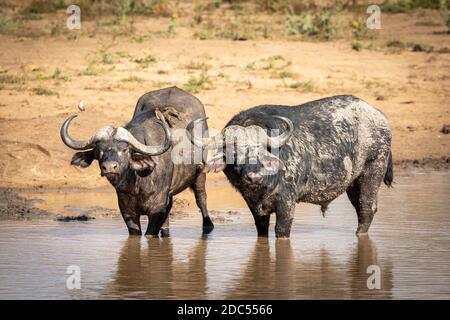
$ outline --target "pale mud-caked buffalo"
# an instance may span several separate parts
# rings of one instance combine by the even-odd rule
[[[122,127],[107,126],[98,130],[88,140],[78,141],[72,138],[68,132],[69,125],[76,116],[69,117],[63,124],[61,128],[61,138],[66,145],[75,150],[82,150],[73,156],[71,164],[84,168],[89,166],[94,160],[98,160],[101,172],[116,189],[120,211],[131,235],[141,235],[140,215],[148,215],[149,221],[146,235],[158,236],[160,229],[163,236],[169,235],[168,217],[172,204],[172,197],[187,188],[191,188],[195,195],[197,205],[200,209],[203,217],[203,233],[209,233],[214,227],[207,210],[205,185],[206,174],[202,172],[201,161],[188,163],[175,163],[171,158],[171,151],[176,143],[172,136],[172,131],[179,129],[184,131],[188,123],[195,119],[206,117],[204,107],[198,99],[176,87],[172,87],[146,93],[138,100],[132,120]],[[191,153],[197,152],[195,147]]]
[[[242,112],[233,117],[219,135],[209,138],[201,138],[194,132],[190,136],[193,143],[206,149],[217,149],[216,155],[206,163],[205,172],[223,170],[229,181],[242,195],[252,212],[259,236],[268,236],[270,214],[274,212],[276,216],[275,232],[277,237],[289,237],[294,215],[295,203],[304,202],[321,205],[323,213],[331,201],[346,192],[357,213],[358,219],[357,235],[367,233],[377,209],[377,195],[382,180],[389,187],[393,180],[393,169],[391,149],[391,131],[384,114],[355,96],[344,95],[325,98],[296,106],[268,105],[258,106]],[[197,119],[189,124],[188,131],[199,127],[203,119]]]

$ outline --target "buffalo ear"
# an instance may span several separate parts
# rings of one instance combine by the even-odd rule
[[[150,156],[139,153],[132,152],[131,156],[130,157],[130,163],[131,169],[138,172],[142,172],[151,173],[155,167],[156,165]]]
[[[212,159],[208,160],[203,169],[203,172],[206,173],[215,172],[219,172],[225,169],[226,165],[223,153],[218,153],[220,154],[215,155]]]
[[[179,126],[182,123],[186,121],[184,114],[178,111],[174,108],[169,106],[160,109],[158,108],[155,109],[155,114],[157,118],[166,123],[172,128]]]
[[[95,152],[94,150],[90,150],[88,151],[75,153],[71,161],[71,165],[78,166],[82,168],[84,168],[89,167],[95,158]]]

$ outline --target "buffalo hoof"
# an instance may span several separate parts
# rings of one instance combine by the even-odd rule
[[[268,238],[269,234],[268,236],[268,231],[267,233],[265,232],[263,233],[258,233],[257,237],[258,236],[260,238]]]
[[[280,231],[275,233],[277,239],[289,239],[290,237],[290,232],[282,232]]]
[[[214,228],[214,225],[212,221],[209,216],[203,219],[203,234],[208,234],[212,232]]]
[[[371,225],[361,224],[359,225],[358,226],[358,227],[356,231],[356,235],[360,236],[365,235],[369,234],[368,233],[368,230],[370,226]]]
[[[161,237],[170,237],[170,232],[168,228],[165,228],[160,230]]]
[[[148,238],[159,238],[159,235],[158,234],[154,235],[156,234],[147,234],[146,232],[145,236]]]
[[[210,225],[212,226],[203,226],[203,234],[208,234],[212,232],[214,228],[214,225]]]
[[[128,229],[130,237],[131,236],[141,236],[142,234],[143,233],[139,230],[135,229]]]

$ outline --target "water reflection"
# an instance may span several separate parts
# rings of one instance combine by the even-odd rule
[[[367,236],[365,237],[360,237],[356,247],[352,255],[349,257],[347,270],[350,281],[350,298],[374,298],[385,299],[392,298],[393,280],[393,270],[391,259],[382,259],[378,257],[377,248],[372,240]],[[373,273],[367,270],[370,265],[378,266],[380,269],[380,289],[372,290],[368,289],[367,284],[367,279]]]
[[[235,283],[235,287],[226,296],[230,299],[242,298],[259,299],[265,298],[274,299],[327,298],[391,298],[392,282],[392,266],[390,262],[380,264],[375,244],[367,236],[359,239],[347,261],[342,262],[328,250],[323,248],[312,257],[307,255],[296,257],[290,240],[276,240],[275,245],[275,255],[271,256],[269,243],[267,239],[258,239],[252,254],[240,278]],[[379,265],[381,272],[381,290],[368,290],[366,282],[369,276],[366,272],[369,265]]]
[[[207,284],[205,259],[207,246],[207,241],[202,239],[197,240],[186,261],[178,261],[174,258],[172,238],[146,238],[142,240],[138,237],[130,237],[124,241],[117,264],[117,270],[112,281],[107,287],[104,295],[108,297],[140,298],[155,299],[161,298],[190,299],[205,299]]]
[[[0,221],[0,299],[43,299],[150,298],[162,298],[221,299],[225,298],[262,299],[339,298],[448,299],[450,295],[450,253],[449,174],[400,176],[394,189],[382,189],[380,195],[380,208],[370,234],[370,238],[359,238],[354,235],[355,212],[345,195],[332,203],[326,219],[322,218],[317,207],[303,204],[298,206],[291,240],[256,239],[252,216],[247,210],[236,210],[229,221],[218,222],[214,231],[207,240],[200,238],[201,217],[197,214],[175,215],[171,222],[173,238],[167,239],[128,238],[121,219],[101,219],[80,223],[63,223],[50,220],[22,221]],[[67,290],[65,269],[70,265],[79,265],[82,271],[82,290]],[[381,273],[381,290],[367,289],[367,268],[371,265],[379,265]],[[83,205],[84,193],[73,195],[73,205]]]
[[[346,259],[341,259],[324,247],[313,255],[309,254],[296,254],[289,240],[279,240],[271,241],[266,238],[258,238],[255,242],[249,258],[242,257],[244,264],[239,273],[221,288],[223,292],[219,295],[226,299],[289,299],[312,298],[336,298],[340,299],[357,298],[391,298],[392,284],[392,266],[389,259],[379,259],[374,242],[368,237],[361,237],[354,245],[352,252]],[[150,299],[208,299],[208,281],[216,281],[213,277],[208,278],[207,262],[208,258],[207,248],[209,240],[198,238],[185,259],[175,258],[172,240],[168,238],[159,239],[151,238],[142,240],[137,237],[130,237],[124,241],[117,264],[117,270],[103,293],[103,297],[143,298]],[[369,275],[366,268],[371,265],[378,265],[381,270],[381,290],[369,290],[366,283]]]

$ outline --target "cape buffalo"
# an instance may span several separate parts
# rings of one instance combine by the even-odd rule
[[[253,214],[257,230],[259,236],[267,236],[270,214],[276,212],[276,223],[275,232],[277,237],[289,237],[294,214],[295,203],[306,202],[321,205],[323,214],[329,203],[345,191],[357,212],[358,220],[357,234],[367,233],[377,208],[377,194],[382,180],[389,187],[393,180],[393,170],[391,148],[391,131],[384,114],[356,96],[343,95],[321,99],[296,106],[266,105],[258,106],[242,112],[232,118],[218,136],[202,139],[192,134],[191,140],[195,145],[218,150],[216,156],[207,162],[205,172],[223,170],[229,181],[242,195]],[[198,119],[188,124],[189,131],[205,119]],[[275,135],[274,130],[284,132],[280,135]]]
[[[89,166],[94,159],[98,160],[102,177],[106,177],[116,190],[121,213],[131,235],[141,235],[140,215],[149,215],[149,222],[146,235],[157,236],[160,230],[163,236],[168,236],[168,217],[172,204],[172,197],[189,187],[194,191],[197,205],[200,209],[203,217],[203,233],[209,233],[214,227],[207,210],[205,186],[206,174],[202,172],[200,164],[175,164],[172,160],[170,151],[175,144],[172,137],[172,130],[179,129],[185,129],[187,124],[194,119],[205,116],[204,108],[201,102],[193,96],[176,87],[172,87],[146,93],[138,100],[133,117],[124,127],[116,127],[108,126],[100,129],[92,137],[85,141],[77,141],[71,138],[68,133],[68,128],[71,122],[76,116],[69,117],[63,124],[61,128],[61,138],[69,148],[88,151],[78,152],[73,156],[71,164],[84,168]]]

